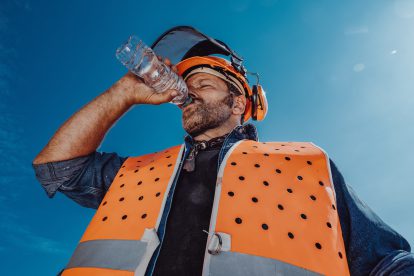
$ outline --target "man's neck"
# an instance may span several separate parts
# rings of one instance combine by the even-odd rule
[[[232,131],[237,125],[238,124],[230,123],[228,122],[218,127],[213,129],[209,129],[199,135],[195,137],[194,138],[195,141],[200,141],[205,140],[203,141],[208,141],[213,138],[222,136]]]

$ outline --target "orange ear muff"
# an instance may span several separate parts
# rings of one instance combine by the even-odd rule
[[[252,90],[252,119],[261,121],[262,120],[266,117],[268,107],[265,93],[261,85],[257,84],[259,85],[253,85]]]
[[[252,95],[251,97],[252,101],[251,105],[252,107],[251,116],[253,120],[257,120],[257,94],[258,92],[257,85],[253,85],[252,88]]]

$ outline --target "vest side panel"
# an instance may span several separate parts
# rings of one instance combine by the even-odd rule
[[[233,150],[226,163],[224,171],[216,224],[214,232],[228,233],[231,237],[231,251],[246,254],[274,259],[325,275],[349,275],[349,273],[338,215],[335,204],[335,197],[325,154],[318,148],[309,143],[296,143],[291,142],[281,143],[271,142],[261,143],[249,140],[242,143]]]
[[[98,239],[114,239],[139,240],[144,232],[145,228],[155,228],[162,205],[167,195],[166,191],[175,170],[181,146],[175,146],[163,151],[136,157],[131,157],[126,160],[121,168],[117,173],[110,187],[91,221],[82,238],[81,242]]]

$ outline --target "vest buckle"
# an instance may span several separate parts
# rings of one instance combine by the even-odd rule
[[[223,242],[222,238],[219,233],[214,233],[214,234],[211,238],[208,245],[208,253],[212,255],[216,255],[220,254],[222,248]]]

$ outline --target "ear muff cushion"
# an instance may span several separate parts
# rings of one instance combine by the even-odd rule
[[[256,106],[255,104],[256,113],[255,111],[256,120],[263,120],[266,116],[268,108],[268,105],[265,93],[262,87],[259,85],[256,89]]]
[[[256,85],[253,85],[252,90],[252,105],[251,103],[252,108],[251,115],[253,120],[257,120],[257,103],[258,99],[257,98],[257,94],[258,90]]]

